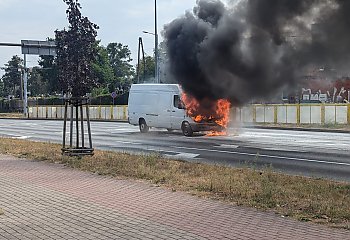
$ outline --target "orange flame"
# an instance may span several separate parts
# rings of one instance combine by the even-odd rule
[[[186,109],[187,114],[196,122],[200,123],[201,122],[214,122],[220,126],[226,129],[228,125],[229,121],[230,110],[231,104],[228,100],[224,99],[214,100],[204,99],[200,101],[191,96],[187,94],[183,93],[182,97],[182,101],[184,102]],[[226,131],[213,131],[207,135],[210,136],[218,136],[227,135]]]

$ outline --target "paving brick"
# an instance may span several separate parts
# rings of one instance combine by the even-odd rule
[[[0,239],[89,239],[93,240],[114,239],[242,239],[301,239],[305,240],[320,239],[350,239],[350,231],[328,228],[323,226],[300,222],[280,217],[271,213],[259,212],[257,210],[233,206],[215,201],[201,199],[179,192],[174,192],[159,188],[143,182],[127,180],[117,180],[110,177],[104,177],[67,168],[61,165],[36,162],[0,155],[0,207],[5,210],[5,214],[0,217]]]

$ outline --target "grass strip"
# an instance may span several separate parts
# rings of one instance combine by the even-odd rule
[[[22,118],[24,117],[23,113],[0,113],[0,118],[7,118],[11,119],[12,118]]]
[[[240,206],[251,207],[263,210],[273,211],[277,214],[294,218],[303,221],[310,221],[350,230],[350,184],[320,179],[274,173],[271,169],[259,170],[248,168],[233,168],[171,160],[162,157],[158,155],[136,155],[96,150],[93,157],[73,158],[61,156],[60,145],[56,144],[34,142],[16,139],[0,138],[0,153],[40,161],[62,163],[70,167],[103,175],[109,175],[121,178],[140,179],[177,191],[185,191],[197,196],[224,201]]]

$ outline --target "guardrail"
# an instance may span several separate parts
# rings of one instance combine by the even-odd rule
[[[285,124],[350,124],[350,104],[267,104],[265,105],[258,104],[254,105],[251,105],[240,108],[232,108],[232,115],[237,121],[245,123],[262,123]],[[127,105],[122,105],[118,106],[90,106],[90,118],[93,120],[119,120],[126,121],[128,117]],[[29,118],[49,119],[63,119],[64,111],[64,106],[37,106],[29,108],[28,114]],[[86,114],[84,111],[84,117]]]
[[[92,120],[127,120],[128,118],[127,105],[123,105],[119,106],[89,106],[90,118]],[[29,107],[28,112],[28,117],[35,119],[64,119],[64,106],[35,106],[33,107]],[[84,117],[86,116],[85,107],[84,109]],[[70,111],[68,111],[68,117],[70,117]],[[73,117],[75,117],[75,113],[74,111]]]

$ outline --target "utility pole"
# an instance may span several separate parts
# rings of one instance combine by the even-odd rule
[[[28,98],[27,89],[28,75],[28,71],[26,63],[27,62],[26,59],[27,54],[24,54],[24,69],[23,80],[24,88],[23,86],[24,90],[24,99],[23,103],[24,101],[23,108],[25,117],[29,116],[28,115]]]
[[[157,0],[155,0],[155,82],[158,83],[159,83],[159,71],[158,50],[158,40],[157,23]]]

